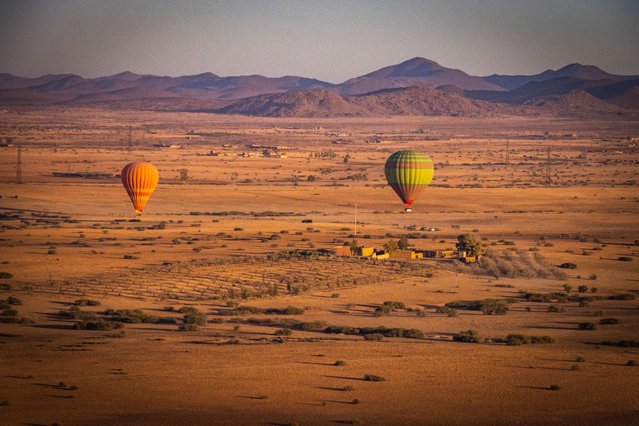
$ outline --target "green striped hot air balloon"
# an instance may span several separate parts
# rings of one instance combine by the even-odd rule
[[[399,151],[392,154],[387,160],[385,166],[385,175],[389,184],[404,203],[407,211],[411,211],[410,207],[416,199],[418,195],[431,181],[433,177],[434,170],[431,158],[424,153],[416,151]]]

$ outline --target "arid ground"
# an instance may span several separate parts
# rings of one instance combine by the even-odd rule
[[[629,119],[403,117],[323,119],[268,119],[194,113],[118,112],[95,109],[25,109],[5,110],[0,116],[0,136],[21,145],[22,184],[16,184],[17,146],[0,147],[0,298],[3,304],[0,328],[0,424],[36,425],[193,424],[367,424],[390,425],[445,424],[634,424],[639,417],[639,222],[639,122]],[[480,237],[487,252],[480,264],[466,265],[457,260],[428,259],[407,261],[321,256],[314,252],[356,239],[359,244],[378,248],[405,235],[417,249],[453,249],[460,233]],[[383,177],[384,161],[394,150],[419,149],[433,158],[436,177],[408,214]],[[160,170],[160,183],[139,221],[119,180],[119,169],[134,159],[150,161]],[[188,331],[179,331],[189,314],[207,323]],[[477,343],[459,342],[467,330],[475,330]],[[492,302],[504,308],[497,313],[483,308]],[[77,329],[96,324],[103,330]]]

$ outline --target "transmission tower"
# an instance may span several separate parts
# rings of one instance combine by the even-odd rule
[[[16,173],[16,178],[15,183],[17,184],[21,184],[23,183],[22,176],[22,168],[21,149],[21,145],[17,144],[17,152]]]

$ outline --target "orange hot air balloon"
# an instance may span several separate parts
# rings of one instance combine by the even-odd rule
[[[121,176],[121,180],[123,185],[130,197],[137,215],[139,216],[157,185],[159,180],[159,174],[157,168],[150,163],[142,162],[134,162],[127,165],[122,169]]]

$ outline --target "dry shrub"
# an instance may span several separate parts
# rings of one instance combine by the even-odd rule
[[[542,255],[536,252],[530,252],[518,249],[509,249],[501,251],[488,249],[485,255],[472,267],[477,273],[485,275],[491,275],[499,277],[522,278],[548,278],[565,279],[565,273],[556,269],[545,261]]]

